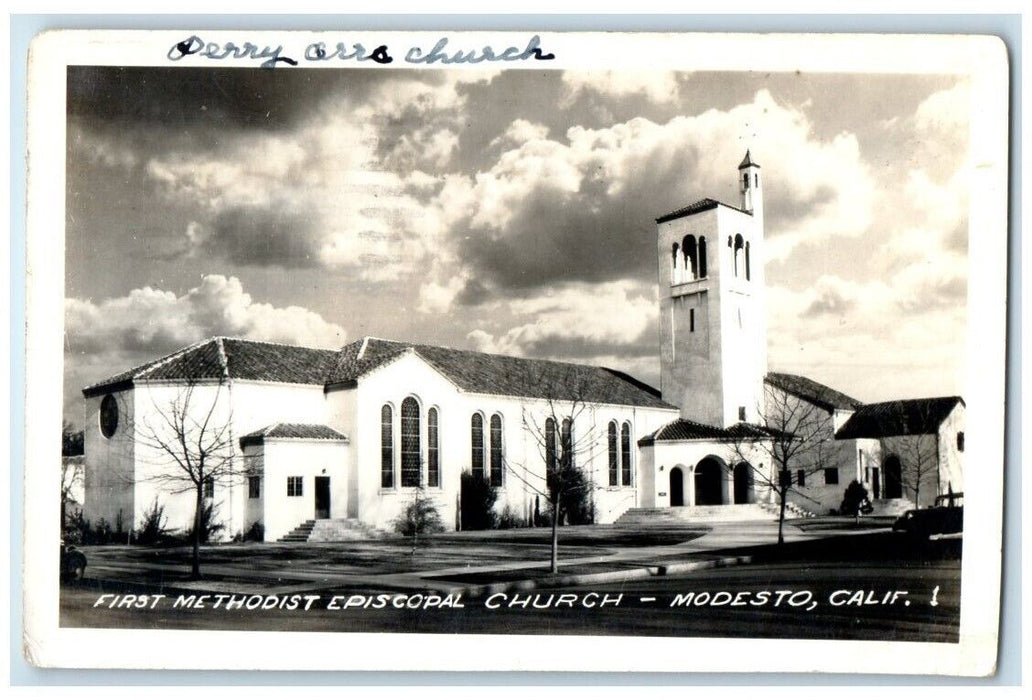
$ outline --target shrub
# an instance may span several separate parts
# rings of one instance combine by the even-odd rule
[[[839,510],[842,515],[850,515],[858,518],[861,513],[867,514],[871,512],[873,508],[870,502],[867,490],[857,481],[853,480],[847,487]]]
[[[461,522],[463,530],[481,530],[492,529],[496,523],[496,514],[493,509],[497,498],[497,491],[481,473],[462,472],[460,483],[460,502]]]
[[[501,513],[498,517],[496,525],[497,529],[513,529],[527,527],[527,519],[520,513],[506,504]]]
[[[589,524],[593,522],[593,505],[590,490],[590,485],[582,471],[573,466],[563,467],[560,473],[561,479],[556,479],[556,482],[562,484],[559,498],[560,512],[560,525],[565,524],[574,525]]]
[[[264,542],[264,527],[263,523],[259,521],[255,521],[242,536],[242,540],[246,542]]]
[[[220,521],[218,517],[218,510],[216,504],[212,501],[207,501],[202,508],[201,512],[200,533],[200,543],[205,544],[213,540],[218,533],[225,529],[225,524]],[[193,526],[187,532],[189,542],[193,540]]]
[[[164,514],[164,506],[159,503],[156,495],[153,503],[144,514],[135,538],[137,543],[146,546],[152,546],[162,543],[169,533],[166,527],[167,519]]]
[[[393,523],[395,531],[407,537],[417,537],[424,534],[443,532],[445,528],[436,504],[433,500],[425,496],[421,488],[416,491],[413,499]]]

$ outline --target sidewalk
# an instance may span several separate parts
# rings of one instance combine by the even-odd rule
[[[210,578],[199,581],[186,581],[190,566],[133,561],[102,550],[91,551],[85,583],[106,587],[127,585],[171,593],[257,593],[279,595],[332,590],[359,590],[458,593],[474,596],[510,590],[522,590],[543,586],[567,586],[640,579],[707,568],[744,564],[753,561],[757,548],[764,551],[777,540],[777,521],[714,522],[711,532],[679,544],[638,547],[630,546],[608,546],[609,553],[583,556],[560,556],[558,577],[551,576],[549,558],[517,559],[480,565],[438,566],[401,571],[372,573],[341,572],[341,566],[286,561],[282,567],[262,568],[250,565],[243,555],[239,564],[202,564],[203,573]],[[827,538],[880,532],[876,530],[826,530],[806,532],[789,521],[785,526],[785,543],[795,543]],[[494,544],[505,547],[503,537]]]

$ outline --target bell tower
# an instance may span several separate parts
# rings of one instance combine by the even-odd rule
[[[763,204],[761,170],[748,151],[738,168],[739,208],[706,198],[657,219],[661,349],[661,384],[664,400],[680,407],[683,419],[723,428],[742,421],[759,422],[763,399],[763,384],[767,369],[765,287],[763,268]]]

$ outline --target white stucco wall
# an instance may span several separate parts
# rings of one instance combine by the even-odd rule
[[[937,487],[939,495],[945,495],[951,487],[954,493],[964,492],[964,458],[965,452],[958,448],[958,433],[966,432],[966,406],[959,402],[941,426],[938,434],[939,442],[939,475]]]
[[[264,446],[261,498],[266,541],[275,541],[307,520],[315,519],[315,477],[326,477],[330,478],[330,518],[343,518],[347,516],[347,490],[348,478],[346,443],[324,440],[266,439]],[[302,492],[300,496],[288,496],[288,477],[302,477]]]
[[[103,435],[100,428],[100,406],[105,394],[85,399],[84,445],[85,459],[84,490],[84,517],[96,528],[102,519],[115,530],[117,521],[121,520],[124,530],[134,528],[134,460],[135,446],[132,437],[132,418],[135,408],[134,394],[130,389],[112,393],[119,407],[119,424],[114,434],[109,439]]]

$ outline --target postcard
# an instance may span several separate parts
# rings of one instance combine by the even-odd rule
[[[30,53],[24,652],[30,663],[54,668],[816,672],[990,675],[996,665],[1000,594],[1007,235],[1008,59],[1003,43],[986,36],[218,31],[57,31],[36,37]]]

